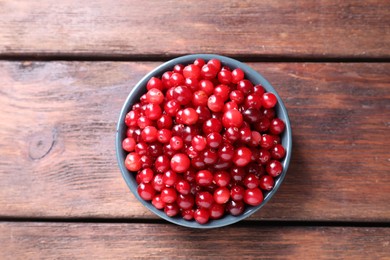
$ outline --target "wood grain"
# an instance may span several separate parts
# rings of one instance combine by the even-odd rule
[[[154,259],[245,259],[250,258],[265,259],[388,259],[390,252],[390,229],[382,228],[307,227],[243,226],[234,226],[226,228],[213,230],[194,230],[171,225],[149,224],[51,223],[6,223],[0,223],[0,242],[3,248],[0,252],[0,259],[45,259],[49,258],[106,259],[137,259],[141,258]]]
[[[114,148],[115,125],[123,102],[134,84],[146,73],[159,64],[154,62],[0,62],[0,217],[100,218],[156,218],[135,199],[126,186],[117,166]],[[293,129],[293,155],[291,165],[284,183],[273,199],[250,219],[280,220],[371,221],[390,222],[390,155],[390,63],[250,63],[252,67],[263,74],[276,88],[284,100],[288,109]]]
[[[120,1],[96,0],[85,2],[74,0],[59,1],[53,0],[41,1],[0,1],[0,57],[12,57],[16,55],[30,55],[36,57],[66,57],[79,58],[84,56],[105,58],[110,57],[127,57],[174,56],[189,53],[216,53],[235,56],[282,57],[318,58],[326,57],[340,58],[390,58],[390,32],[388,28],[390,21],[390,2],[385,0],[370,0],[364,1],[344,0],[333,1],[329,0],[317,1],[306,0],[288,1],[279,0],[251,1],[210,1],[202,0],[194,2],[173,0],[163,1],[150,1],[132,0]]]

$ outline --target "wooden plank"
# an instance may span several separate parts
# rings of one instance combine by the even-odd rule
[[[163,1],[149,1],[135,0],[119,1],[97,0],[85,2],[74,0],[61,1],[51,0],[41,1],[0,1],[0,56],[7,57],[15,55],[52,56],[134,57],[159,56],[165,55],[172,56],[190,53],[215,53],[238,56],[285,57],[319,58],[323,57],[372,58],[389,58],[390,32],[388,28],[390,21],[390,2],[385,0],[356,1],[352,0],[334,1],[327,0],[321,1],[302,0],[292,1],[275,0],[255,1],[209,1],[203,0],[194,2],[173,0]]]
[[[149,62],[0,62],[0,151],[0,215],[4,217],[46,217],[151,218],[155,217],[135,200],[123,181],[115,159],[114,140],[116,122],[122,105],[133,85],[146,73],[160,63]],[[390,64],[376,63],[251,63],[252,67],[263,74],[277,89],[284,100],[289,111],[293,129],[293,155],[291,165],[284,183],[274,198],[260,211],[255,214],[251,219],[291,220],[389,221],[390,181],[390,141]]]
[[[2,222],[0,226],[0,241],[3,249],[0,253],[0,259],[42,259],[51,258],[104,259],[136,259],[140,258],[179,259],[244,259],[248,258],[267,259],[388,259],[390,252],[390,229],[382,228],[309,227],[243,226],[233,226],[221,229],[207,230],[198,230],[185,228],[172,225],[150,224],[52,223],[22,223]]]

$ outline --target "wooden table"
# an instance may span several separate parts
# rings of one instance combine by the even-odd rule
[[[93,259],[152,258],[176,259],[221,258],[390,259],[390,91],[390,2],[385,0],[352,1],[273,0],[255,1],[160,1],[56,0],[26,1],[0,0],[0,259],[81,258]],[[286,179],[275,197],[261,210],[245,221],[228,227],[211,230],[194,230],[173,225],[159,219],[141,205],[129,191],[118,169],[114,148],[115,127],[121,106],[135,83],[156,66],[171,58],[190,53],[216,53],[236,58],[247,63],[266,77],[277,89],[287,106],[293,129],[293,156]]]

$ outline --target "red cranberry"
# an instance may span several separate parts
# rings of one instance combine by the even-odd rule
[[[155,190],[151,184],[147,183],[140,183],[137,188],[137,191],[140,197],[145,200],[149,201],[153,199],[153,197],[155,194]]]
[[[274,180],[271,176],[267,175],[263,175],[260,177],[259,184],[260,188],[263,190],[270,191],[274,186]]]
[[[158,78],[154,77],[152,77],[148,82],[146,87],[148,91],[149,90],[154,88],[159,90],[163,90],[163,85],[162,81]]]
[[[141,158],[139,154],[134,152],[128,154],[125,160],[125,164],[126,168],[130,171],[134,171],[135,172],[141,169],[142,164],[141,163]]]
[[[231,215],[236,216],[240,215],[244,212],[245,208],[245,206],[243,202],[242,201],[238,201],[230,200],[227,204],[226,208],[227,210]]]
[[[194,219],[200,224],[204,224],[208,222],[210,217],[210,211],[204,208],[199,208],[195,210],[194,215]]]
[[[245,190],[244,198],[244,202],[249,205],[253,206],[257,206],[261,204],[263,200],[263,196],[262,191],[258,188],[252,188],[254,189],[249,189]]]
[[[277,100],[276,96],[273,93],[267,92],[268,93],[264,93],[262,97],[262,106],[265,108],[272,108],[276,105],[277,101]]]
[[[279,176],[282,172],[283,171],[283,167],[281,163],[279,161],[275,160],[271,160],[271,161],[267,163],[266,167],[266,171],[270,176],[275,177]]]
[[[236,149],[233,158],[233,163],[238,166],[241,167],[245,166],[246,165],[250,162],[251,162],[251,151],[249,148],[245,147],[238,147],[240,148]]]
[[[190,166],[190,160],[186,154],[180,153],[176,153],[172,158],[170,163],[171,167],[171,169],[179,173],[183,173],[183,172],[187,171]]]

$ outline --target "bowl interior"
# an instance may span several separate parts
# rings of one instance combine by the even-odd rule
[[[140,80],[131,91],[126,100],[121,111],[117,125],[116,140],[116,151],[118,163],[123,177],[130,189],[139,201],[147,208],[160,217],[170,222],[183,226],[195,228],[211,228],[220,227],[235,223],[246,218],[264,206],[278,189],[282,182],[286,174],[291,157],[292,143],[292,138],[291,127],[287,112],[283,102],[277,92],[265,78],[247,65],[236,60],[224,56],[209,54],[196,54],[179,57],[171,60],[157,67]],[[201,58],[207,61],[214,58],[219,59],[223,65],[229,66],[231,69],[240,68],[245,72],[245,78],[251,81],[254,85],[261,84],[267,92],[271,92],[276,95],[278,102],[275,109],[277,116],[285,122],[286,128],[281,137],[281,141],[286,150],[286,157],[281,161],[283,166],[283,171],[275,180],[275,186],[271,191],[264,193],[264,200],[259,206],[253,207],[247,206],[243,214],[239,216],[235,216],[227,215],[221,219],[217,220],[211,220],[207,223],[202,225],[194,221],[189,221],[185,220],[180,217],[169,217],[161,210],[156,209],[151,203],[140,198],[137,192],[137,184],[135,180],[135,174],[127,170],[124,163],[127,153],[121,147],[122,140],[126,137],[126,126],[123,121],[126,115],[131,109],[132,105],[139,101],[140,97],[146,92],[146,85],[151,76],[160,77],[165,71],[173,69],[174,65],[179,64],[186,65],[192,63],[196,58]]]

